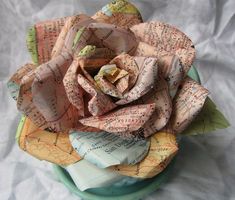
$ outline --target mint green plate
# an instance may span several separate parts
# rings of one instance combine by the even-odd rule
[[[67,171],[61,167],[57,165],[53,165],[53,168],[56,175],[59,179],[71,192],[80,197],[86,200],[137,200],[142,198],[152,192],[153,192],[159,188],[161,184],[165,182],[169,177],[172,171],[174,163],[174,159],[163,172],[152,178],[141,181],[131,185],[122,187],[112,186],[100,188],[89,189],[85,191],[80,191],[76,186]],[[188,73],[189,76],[200,83],[200,78],[196,69],[193,65]]]
[[[99,188],[89,189],[85,191],[80,191],[76,186],[67,171],[61,167],[57,165],[53,165],[53,168],[54,172],[62,183],[73,193],[83,199],[88,200],[136,200],[140,199],[159,188],[161,184],[167,180],[173,167],[174,161],[171,162],[171,163],[164,171],[153,178],[147,179],[144,180],[128,186],[122,187],[112,186]]]

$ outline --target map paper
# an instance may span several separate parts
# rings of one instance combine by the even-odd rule
[[[78,188],[79,190],[83,191],[90,188],[95,188],[109,186],[118,181],[122,180],[125,176],[119,174],[109,169],[105,169],[99,168],[84,159],[76,163],[66,166],[65,169],[66,169],[73,180],[75,184]]]
[[[124,139],[114,134],[105,132],[92,133],[90,132],[71,132],[69,137],[72,145],[75,150],[82,158],[92,163],[100,168],[106,168],[113,165],[124,164],[133,165],[139,162],[147,155],[149,148],[150,144],[149,140],[132,138],[130,139]]]
[[[78,161],[86,159],[100,167],[108,167],[120,174],[142,178],[150,178],[161,172],[176,154],[178,150],[176,135],[182,133],[199,114],[207,98],[209,92],[198,83],[186,76],[193,62],[195,55],[195,49],[193,43],[183,32],[171,25],[158,21],[142,22],[141,15],[133,5],[124,0],[116,0],[107,5],[91,17],[83,14],[37,23],[28,32],[27,42],[34,64],[27,64],[23,66],[13,75],[8,84],[11,94],[17,102],[17,108],[26,116],[27,126],[24,126],[20,135],[20,146],[33,156],[61,165],[69,165]],[[95,140],[103,142],[99,144],[108,144],[108,138],[112,141],[111,149],[120,140],[120,144],[125,144],[125,141],[133,141],[137,138],[142,139],[144,145],[137,139],[131,149],[126,150],[122,145],[109,154],[98,149],[90,151]],[[80,139],[73,139],[72,143],[80,156],[75,151],[69,141],[69,134],[70,130],[79,135]],[[31,126],[35,126],[35,131],[28,131]],[[110,137],[100,140],[106,134]]]

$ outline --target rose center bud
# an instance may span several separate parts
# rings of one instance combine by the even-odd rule
[[[116,65],[117,64],[109,64],[101,67],[98,73],[94,78],[95,82],[96,80],[97,85],[104,93],[113,97],[120,98],[122,98],[124,93],[125,93],[128,88],[129,76],[128,72],[123,69],[118,68]]]

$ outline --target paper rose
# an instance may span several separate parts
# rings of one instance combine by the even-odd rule
[[[39,23],[29,30],[27,43],[34,63],[25,65],[17,71],[9,81],[9,88],[13,97],[17,102],[17,108],[27,117],[22,130],[19,143],[22,148],[38,158],[47,160],[62,165],[67,165],[78,161],[84,157],[78,149],[78,156],[69,142],[68,131],[86,132],[100,134],[105,132],[126,138],[140,138],[146,142],[143,150],[142,157],[136,160],[126,160],[128,156],[124,157],[122,162],[102,165],[116,171],[121,174],[136,177],[151,177],[162,171],[171,160],[177,152],[178,148],[175,135],[183,132],[201,110],[208,95],[208,90],[192,79],[187,76],[195,56],[195,48],[190,39],[178,29],[168,24],[159,21],[143,22],[138,10],[131,4],[123,0],[118,0],[111,3],[91,17],[83,14]]]
[[[193,61],[195,51],[191,40],[177,29],[161,22],[155,22],[143,23],[139,14],[132,12],[131,24],[126,20],[121,21],[118,17],[112,16],[113,20],[106,20],[98,13],[92,18],[82,14],[77,16],[67,17],[53,48],[51,57],[39,54],[49,50],[42,43],[39,36],[47,33],[41,28],[36,26],[39,59],[44,58],[38,65],[27,65],[22,68],[26,70],[21,81],[17,102],[18,109],[31,119],[39,128],[48,128],[54,132],[65,131],[72,129],[85,129],[91,127],[113,133],[131,133],[140,129],[146,137],[151,135],[165,126],[171,115],[172,108],[171,101],[180,83],[186,75]],[[164,91],[158,94],[159,87]]]

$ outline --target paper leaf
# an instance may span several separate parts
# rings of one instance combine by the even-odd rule
[[[30,54],[34,64],[38,64],[38,54],[37,49],[36,36],[36,32],[35,27],[31,27],[31,29],[30,27],[27,33],[26,41],[28,50]]]
[[[206,100],[204,105],[201,111],[195,119],[181,134],[184,135],[194,135],[203,134],[214,131],[218,129],[222,129],[226,128],[230,125],[228,121],[225,117],[216,107],[216,106],[212,100],[208,97]]]

